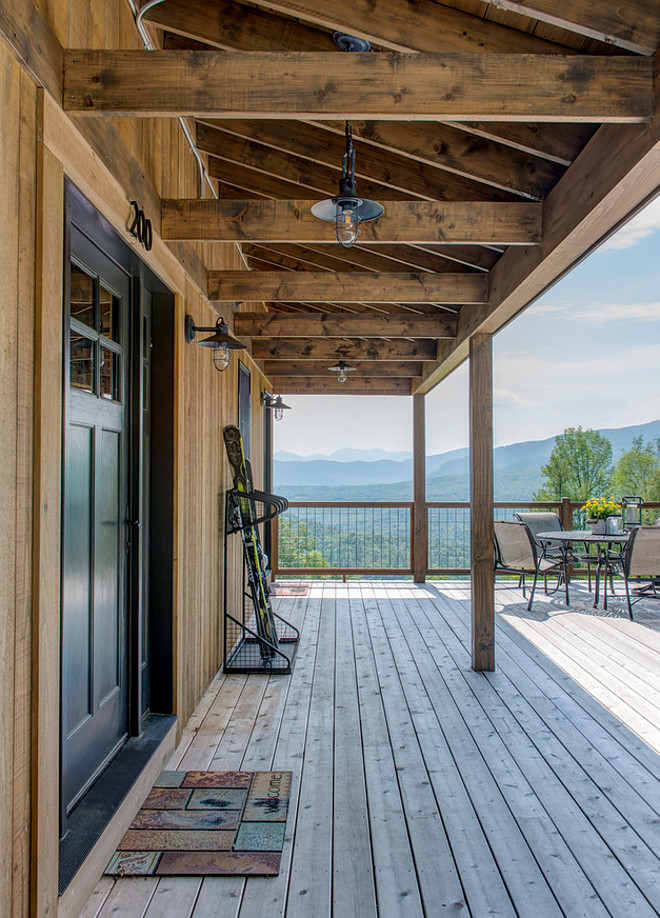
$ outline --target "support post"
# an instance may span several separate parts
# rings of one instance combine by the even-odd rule
[[[426,502],[425,471],[425,403],[423,394],[414,394],[413,399],[413,499],[414,503],[413,516],[413,578],[415,583],[421,583],[425,582],[428,563],[428,532]]]
[[[476,334],[470,338],[469,355],[470,458],[471,581],[472,668],[477,671],[493,671],[495,667],[494,624],[494,554],[493,509],[494,491],[493,478],[492,347],[492,336],[488,334]]]

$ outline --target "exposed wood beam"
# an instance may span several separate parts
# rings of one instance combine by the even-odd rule
[[[278,52],[292,49],[296,50],[337,52],[339,50],[332,40],[331,34],[305,25],[299,22],[256,9],[247,9],[244,5],[220,0],[168,0],[154,6],[145,14],[144,19],[159,27],[193,39],[197,39],[221,49],[229,50]]]
[[[338,360],[397,361],[403,359],[431,362],[437,358],[437,342],[431,339],[405,340],[366,339],[362,340],[346,338],[337,339],[321,338],[281,338],[273,339],[255,338],[252,342],[252,354],[255,360]]]
[[[266,313],[252,313],[238,312],[234,319],[234,333],[239,337],[342,337],[346,336],[383,337],[451,338],[455,335],[456,319],[449,314],[439,312],[435,315],[413,315],[408,313],[371,315],[302,314]]]
[[[603,125],[543,204],[544,243],[533,251],[507,251],[490,274],[490,300],[487,307],[478,307],[460,318],[457,340],[444,345],[437,364],[429,369],[419,391],[428,391],[467,358],[470,335],[480,332],[495,333],[566,273],[593,248],[660,189],[660,83],[657,84],[656,115],[651,124],[643,127]],[[659,52],[655,62],[660,63]]]
[[[528,53],[535,54],[565,52],[563,47],[524,32],[502,26],[428,0],[420,0],[403,4],[395,0],[334,0],[330,3],[325,0],[254,0],[257,6],[275,12],[293,16],[310,24],[359,36],[396,51],[411,51],[497,53]]]
[[[262,160],[282,164],[279,174],[290,178],[286,171],[290,156],[298,163],[302,157],[322,166],[340,171],[345,147],[344,124],[331,131],[297,121],[211,120],[207,123],[197,122],[197,147],[210,154],[230,158],[229,150],[242,144],[250,144],[252,155],[249,161],[256,166]],[[365,180],[432,200],[513,200],[522,194],[491,182],[487,184],[476,180],[466,170],[461,174],[443,168],[442,144],[437,145],[434,157],[423,162],[410,156],[400,156],[394,147],[384,149],[375,144],[362,143],[358,140],[354,145],[356,152],[355,168],[361,190]],[[464,133],[453,130],[454,135],[464,138],[463,148],[484,146]],[[422,133],[431,136],[442,129],[437,123],[418,125]],[[540,197],[539,193],[531,194],[524,193],[524,197]],[[273,155],[272,150],[278,150],[280,155]],[[396,128],[409,126],[392,124]],[[541,163],[543,169],[549,164]],[[283,161],[282,154],[288,154]]]
[[[329,360],[309,361],[280,361],[273,360],[264,362],[263,371],[266,376],[278,376],[282,377],[303,376],[329,378]],[[422,363],[418,361],[384,361],[356,361],[357,370],[361,376],[382,376],[402,378],[410,378],[422,376]]]
[[[386,121],[356,121],[352,123],[353,136],[365,144],[438,167],[469,179],[480,182],[533,199],[541,199],[563,173],[564,169],[556,163],[522,152],[490,139],[475,140],[475,136],[447,124],[419,122],[401,123]],[[343,125],[339,122],[315,122],[319,127],[337,134],[343,133]],[[246,121],[239,124],[256,127],[254,122]],[[269,122],[262,125],[266,131],[273,122]],[[292,136],[298,140],[298,132]]]
[[[660,20],[656,3],[645,0],[619,0],[615,3],[596,3],[592,0],[573,0],[569,3],[558,4],[556,0],[485,0],[498,8],[512,11],[539,21],[545,22],[590,38],[609,43],[639,54],[653,55],[660,42]]]
[[[541,239],[541,205],[535,203],[448,202],[417,202],[388,202],[382,217],[361,225],[361,241],[368,243],[470,243],[475,244],[534,245]],[[334,241],[334,225],[318,219],[312,215],[307,201],[244,201],[177,199],[163,201],[161,227],[163,238],[173,240],[195,240],[321,243]]]
[[[507,54],[481,55],[420,55],[284,53],[239,55],[220,51],[172,51],[66,50],[64,57],[64,109],[92,114],[134,115],[146,117],[171,116],[326,119],[503,120],[637,122],[649,120],[652,100],[652,62],[645,58],[545,56]]]
[[[422,273],[394,274],[369,272],[349,273],[302,271],[210,271],[208,275],[208,296],[212,301],[237,301],[322,302],[326,301],[382,303],[442,303],[447,304],[486,303],[488,293],[488,280],[484,274]]]
[[[329,379],[314,377],[271,377],[270,381],[275,392],[284,395],[306,394],[369,395],[396,395],[411,396],[411,380],[406,378],[362,377],[356,379],[350,378],[346,383],[341,384],[328,373]]]

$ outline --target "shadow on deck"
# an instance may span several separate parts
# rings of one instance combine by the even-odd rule
[[[542,594],[529,614],[518,590],[498,590],[497,673],[477,674],[469,668],[469,584],[439,580],[423,586],[407,582],[313,583],[307,596],[278,598],[279,609],[303,629],[293,676],[218,675],[196,711],[168,768],[294,771],[294,783],[282,868],[278,878],[103,878],[82,914],[86,918],[262,918],[460,916],[658,916],[660,909],[660,614],[658,601],[636,606],[636,621],[631,623],[617,600],[607,614],[594,612],[585,589],[574,589],[571,609]]]

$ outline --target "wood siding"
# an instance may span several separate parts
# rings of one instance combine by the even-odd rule
[[[157,228],[160,214],[149,212],[150,201],[163,196],[195,196],[199,185],[197,166],[176,120],[124,120],[101,126],[107,145],[106,157],[100,156],[101,141],[89,145],[77,126],[40,87],[4,41],[0,38],[0,92],[3,102],[0,160],[3,187],[0,196],[0,275],[3,327],[0,367],[1,468],[0,492],[5,534],[0,549],[0,696],[3,712],[0,728],[0,860],[0,915],[18,918],[56,916],[57,910],[60,534],[60,489],[63,209],[64,175],[70,178],[176,296],[176,340],[175,344],[176,412],[175,553],[171,571],[160,572],[175,579],[175,708],[183,727],[222,663],[223,495],[231,481],[222,443],[222,426],[236,421],[237,365],[235,357],[225,374],[215,371],[208,350],[184,344],[183,316],[190,312],[198,324],[214,324],[217,313],[199,287],[206,278],[199,265],[221,271],[244,268],[237,246],[213,243],[169,248],[157,237],[149,255],[128,236],[126,223],[138,179],[144,192],[138,199]],[[85,4],[68,0],[53,0],[39,7],[62,45],[73,47],[142,47],[127,4],[121,0]],[[252,374],[254,471],[257,482],[262,483],[263,419],[259,399],[264,380],[247,355]],[[229,601],[240,595],[240,555],[233,549],[229,575]],[[225,318],[232,324],[231,307],[226,303]]]

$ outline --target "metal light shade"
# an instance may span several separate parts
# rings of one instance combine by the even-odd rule
[[[243,344],[230,334],[226,323],[220,316],[216,323],[214,334],[196,343],[200,346],[207,347],[224,347],[230,349],[245,349],[246,345]],[[196,329],[199,330],[207,330],[205,329]]]

